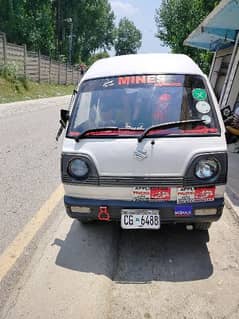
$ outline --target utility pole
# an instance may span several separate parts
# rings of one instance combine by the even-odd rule
[[[72,62],[72,46],[73,30],[73,22],[71,18],[70,28],[69,43],[69,63],[71,66]]]
[[[69,23],[70,27],[70,33],[68,37],[69,41],[69,46],[68,50],[69,48],[68,58],[68,62],[71,66],[72,60],[72,48],[73,32],[73,22],[72,18],[68,18],[63,21],[65,21]]]
[[[56,3],[56,15],[57,19],[56,26],[57,40],[56,38],[57,53],[58,57],[62,52],[62,31],[61,14],[61,5],[60,0],[57,0]]]

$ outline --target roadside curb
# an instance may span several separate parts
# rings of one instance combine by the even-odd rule
[[[238,219],[239,219],[239,194],[237,194],[228,186],[227,186],[225,195],[224,196],[225,204],[227,208],[231,210]]]

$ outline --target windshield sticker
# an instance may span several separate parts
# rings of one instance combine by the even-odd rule
[[[206,90],[199,88],[197,88],[192,91],[192,95],[194,99],[199,101],[203,101],[207,99],[207,95]]]
[[[162,82],[160,83],[155,83],[155,86],[160,87],[182,87],[182,83],[174,82]]]
[[[208,115],[203,115],[201,119],[203,120],[206,125],[207,123],[207,125],[211,123],[211,117]]]
[[[102,86],[105,87],[109,87],[114,86],[114,81],[113,80],[109,80],[105,82],[104,82]]]
[[[196,106],[197,111],[203,114],[209,113],[209,112],[211,109],[210,105],[207,102],[201,101],[197,103]]]
[[[178,82],[170,82],[162,81],[162,76],[160,75],[144,75],[142,76],[126,76],[118,77],[118,85],[121,86],[127,85],[148,84],[153,84],[157,86],[159,86],[182,87],[182,83]]]

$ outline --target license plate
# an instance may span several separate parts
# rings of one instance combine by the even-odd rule
[[[160,220],[159,211],[157,210],[134,209],[123,209],[121,212],[121,227],[125,229],[159,229],[160,227]]]

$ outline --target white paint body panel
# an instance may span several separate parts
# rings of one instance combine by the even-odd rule
[[[107,77],[124,75],[157,74],[190,74],[202,76],[205,80],[213,101],[221,128],[222,136],[225,132],[225,129],[217,99],[208,78],[193,60],[187,56],[182,54],[152,53],[146,53],[144,54],[137,54],[117,56],[98,60],[94,63],[84,75],[78,85],[78,91],[82,82],[86,80],[94,79],[103,77]]]
[[[188,56],[181,54],[142,54],[117,56],[99,60],[92,65],[89,69],[84,76],[82,80],[104,77],[123,75],[154,74],[194,74],[203,75],[203,73],[197,65]]]
[[[106,200],[115,200],[130,201],[134,200],[133,195],[132,197],[133,191],[133,187],[119,187],[118,188],[116,184],[115,187],[93,186],[85,186],[66,185],[65,183],[64,187],[65,193],[70,196],[77,198],[82,198]],[[225,185],[217,186],[216,185],[215,198],[222,198],[224,194],[225,190]],[[176,201],[177,197],[177,187],[171,187],[171,195],[170,200]]]
[[[166,54],[140,54],[136,55],[120,56],[100,60],[93,64],[83,77],[81,81],[97,78],[124,75],[157,74],[193,74],[202,76],[205,79],[213,100],[221,129],[221,136],[201,137],[171,137],[145,138],[140,144],[136,138],[97,138],[91,137],[82,139],[78,142],[70,138],[64,138],[62,153],[79,154],[84,154],[89,156],[93,161],[100,176],[127,176],[131,177],[135,176],[174,177],[183,177],[187,167],[192,158],[197,154],[220,152],[226,152],[227,147],[224,134],[225,130],[219,107],[214,93],[207,78],[196,64],[188,57],[184,55]],[[66,193],[73,196],[80,196],[82,190],[82,196],[87,197],[87,191],[92,198],[97,198],[97,194],[92,195],[91,188],[94,193],[100,191],[99,195],[101,199],[105,197],[115,199],[128,198],[129,189],[123,187],[119,188],[115,185],[112,197],[108,192],[109,188],[105,187],[100,187],[82,186],[78,187],[65,184]],[[141,160],[135,158],[135,151],[141,151],[146,152],[147,157]],[[155,145],[151,144],[154,139]]]
[[[195,154],[203,153],[222,152],[226,152],[225,142],[223,137],[179,137],[175,138],[145,138],[140,144],[136,138],[127,138],[99,139],[91,138],[83,139],[78,143],[73,139],[65,139],[63,147],[63,153],[85,154],[91,157],[100,176],[106,176],[179,176],[183,176],[189,162]],[[135,158],[134,151],[142,151],[147,152],[147,158],[140,160]],[[152,140],[156,141],[154,145],[150,144]]]

